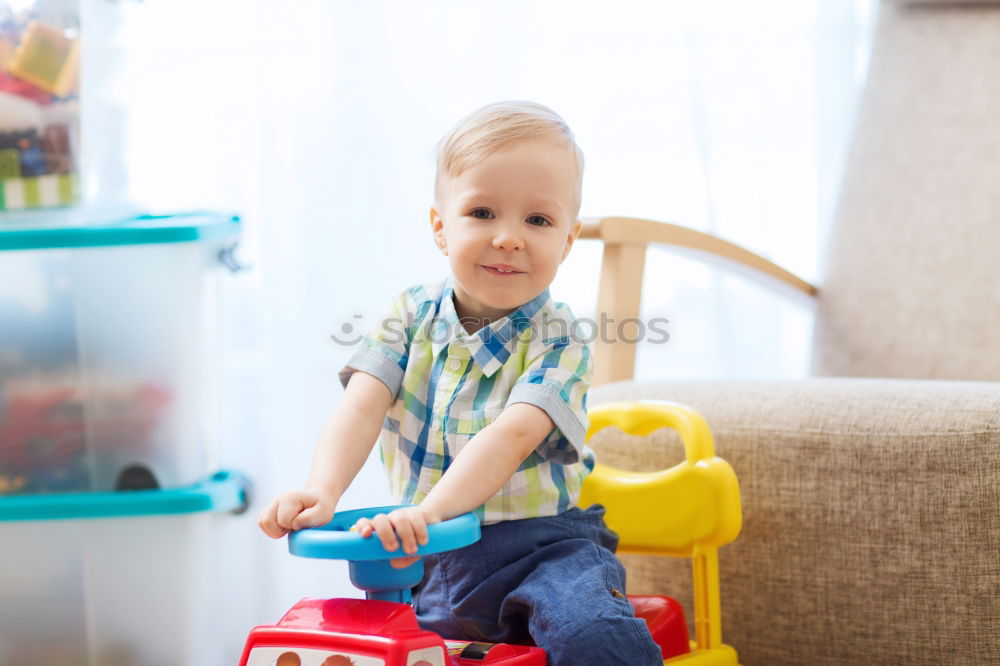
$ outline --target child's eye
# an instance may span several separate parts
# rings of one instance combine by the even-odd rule
[[[534,226],[545,226],[550,224],[548,219],[540,215],[534,215],[529,217],[526,221],[530,224]]]
[[[479,219],[492,219],[492,213],[487,209],[479,208],[471,211],[470,214],[471,217]]]

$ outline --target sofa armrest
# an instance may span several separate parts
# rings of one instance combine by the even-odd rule
[[[604,244],[597,307],[601,315],[622,328],[617,341],[613,342],[599,336],[593,343],[596,364],[594,378],[594,386],[622,380],[631,380],[634,376],[636,344],[624,341],[635,337],[636,330],[628,324],[639,316],[647,245],[654,244],[693,253],[700,258],[718,262],[729,269],[742,272],[771,286],[799,295],[805,295],[811,303],[818,293],[816,287],[766,258],[717,236],[678,225],[639,218],[613,217],[584,218],[580,238],[598,240]]]
[[[724,640],[738,650],[742,664],[979,664],[1000,662],[1000,488],[1000,383],[851,379],[812,379],[797,381],[747,382],[622,382],[593,389],[590,404],[633,399],[659,399],[685,403],[702,413],[714,433],[717,453],[732,465],[740,481],[744,516],[743,534],[720,552]],[[636,439],[601,431],[591,441],[601,461],[622,468],[659,468],[680,460],[682,453],[669,444],[669,432]],[[677,594],[682,600],[690,597],[688,564],[681,560],[626,556],[631,592]]]

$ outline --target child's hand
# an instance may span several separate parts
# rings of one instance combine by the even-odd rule
[[[403,552],[411,555],[417,551],[418,545],[426,545],[428,541],[427,526],[441,521],[436,517],[428,514],[418,506],[395,509],[388,514],[378,514],[370,519],[362,518],[351,528],[363,537],[367,538],[376,533],[386,551],[396,551],[399,547],[399,541],[402,542]],[[418,560],[419,556],[394,558],[390,564],[395,568],[405,568]]]
[[[318,527],[326,524],[332,519],[339,499],[328,492],[318,489],[304,489],[306,490],[288,491],[280,494],[263,510],[258,519],[258,524],[265,534],[273,538],[279,538],[293,531],[311,527]]]

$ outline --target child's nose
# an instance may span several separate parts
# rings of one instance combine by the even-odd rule
[[[510,228],[506,225],[502,225],[497,231],[493,240],[493,245],[495,249],[510,250],[519,250],[523,249],[524,245],[523,239],[519,233],[514,229]]]

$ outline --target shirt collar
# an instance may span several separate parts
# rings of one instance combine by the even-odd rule
[[[451,345],[459,345],[466,348],[485,376],[490,377],[508,360],[514,350],[521,332],[532,325],[532,320],[551,298],[548,289],[504,317],[469,335],[460,324],[453,300],[454,292],[450,279],[445,282],[438,310],[438,314],[432,326],[432,349],[435,357]]]

